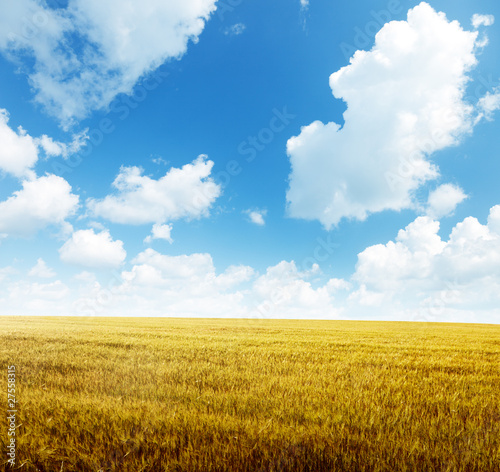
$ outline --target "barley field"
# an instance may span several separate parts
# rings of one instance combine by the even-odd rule
[[[6,393],[8,365],[16,366],[17,434],[16,463],[13,470],[6,460],[7,433],[4,425],[0,439],[2,454],[1,470],[40,471],[190,471],[287,472],[316,471],[457,471],[500,472],[500,326],[448,324],[342,321],[268,321],[197,319],[105,318],[9,318],[1,318],[0,356]],[[7,393],[3,403],[7,411]]]

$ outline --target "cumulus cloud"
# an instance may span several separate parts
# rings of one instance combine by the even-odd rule
[[[56,141],[52,138],[46,135],[43,135],[39,138],[35,139],[36,144],[43,150],[48,157],[55,157],[60,156],[64,158],[76,153],[87,143],[88,139],[87,130],[84,130],[79,133],[75,134],[71,142],[67,143]]]
[[[160,239],[168,241],[171,245],[173,242],[171,235],[172,225],[153,224],[152,234],[145,238],[144,242],[148,244],[152,242],[155,239]]]
[[[140,225],[150,223],[162,223],[183,218],[192,219],[208,216],[210,208],[221,192],[220,186],[214,182],[210,176],[213,162],[200,155],[193,163],[185,165],[181,168],[172,168],[161,178],[157,180],[142,175],[142,170],[137,167],[122,167],[112,186],[117,190],[116,194],[106,196],[103,200],[90,199],[86,202],[90,212],[95,216],[104,218],[116,223]]]
[[[350,295],[351,302],[380,307],[379,311],[373,312],[375,316],[392,316],[400,319],[464,321],[474,321],[479,314],[485,314],[482,318],[492,320],[500,313],[500,226],[500,205],[491,208],[487,224],[483,225],[475,217],[469,217],[456,225],[446,241],[439,236],[439,223],[428,217],[419,217],[399,233],[395,241],[369,247],[359,254],[354,279],[361,287]]]
[[[19,281],[9,283],[0,287],[0,315],[9,315],[18,314],[36,316],[43,315],[47,316],[62,315],[70,314],[68,300],[71,296],[71,291],[69,287],[58,279],[57,281],[47,283]]]
[[[52,278],[56,276],[56,274],[54,270],[47,266],[46,262],[41,258],[39,258],[35,266],[28,271],[28,276],[32,277],[41,278]]]
[[[1,9],[0,22],[0,49],[13,60],[22,61],[28,71],[30,83],[36,91],[36,101],[42,104],[49,113],[57,117],[65,126],[88,115],[90,111],[106,107],[118,93],[130,93],[139,79],[152,71],[169,59],[177,59],[185,54],[189,41],[196,42],[209,16],[216,9],[215,0],[191,0],[177,1],[149,0],[124,4],[118,0],[69,0],[67,6],[55,9],[38,0],[20,0],[4,4]]]
[[[494,24],[494,16],[492,15],[488,15],[474,14],[472,17],[471,22],[474,28],[478,28],[480,26],[490,26]]]
[[[487,92],[485,96],[481,97],[478,103],[479,114],[476,121],[478,121],[484,117],[484,118],[488,120],[492,120],[494,112],[500,109],[500,88],[497,87],[493,92]]]
[[[14,192],[13,196],[0,203],[0,233],[15,236],[31,236],[39,230],[52,225],[65,227],[67,218],[75,214],[78,207],[79,197],[73,194],[71,187],[64,178],[53,175],[47,175],[42,177],[24,181],[21,190]]]
[[[451,215],[455,210],[458,205],[468,197],[460,187],[450,184],[444,184],[429,193],[426,214],[432,218],[437,219]]]
[[[17,131],[12,130],[8,124],[9,120],[9,113],[4,109],[0,109],[0,170],[11,174],[17,177],[33,176],[34,174],[31,170],[38,159],[38,148],[36,142],[23,128],[19,127]]]
[[[123,247],[123,242],[119,240],[113,240],[108,230],[96,234],[93,229],[88,230],[82,230],[74,232],[71,237],[59,250],[60,257],[63,262],[70,264],[93,268],[117,268],[126,260],[126,252]]]
[[[211,255],[204,253],[174,256],[162,254],[150,248],[141,253],[132,260],[132,270],[121,272],[121,283],[112,288],[112,306],[102,308],[102,314],[161,316],[225,317],[243,317],[256,319],[278,317],[309,317],[320,318],[337,317],[340,310],[334,309],[333,304],[332,288],[326,285],[314,288],[312,280],[320,271],[316,265],[309,271],[299,272],[294,262],[283,261],[260,275],[251,267],[243,265],[231,265],[222,272],[217,272]],[[91,313],[93,301],[101,296],[107,289],[92,281],[92,288],[87,297],[82,299],[78,305],[80,312]]]
[[[141,253],[132,261],[134,265],[131,270],[122,273],[123,284],[117,295],[124,309],[157,315],[174,316],[212,316],[221,317],[242,315],[247,312],[243,302],[244,294],[237,288],[242,284],[248,282],[254,275],[254,270],[247,266],[231,266],[222,273],[217,275],[212,258],[209,254],[197,254],[174,256],[165,255],[150,249]]]
[[[267,210],[248,210],[245,212],[248,216],[249,221],[255,224],[260,226],[264,226],[265,224],[265,219],[264,219],[267,214]]]
[[[257,312],[263,318],[298,318],[302,317],[311,318],[337,318],[340,314],[340,310],[334,306],[331,290],[332,286],[325,285],[315,288],[307,279],[319,272],[319,267],[315,264],[310,271],[300,272],[294,262],[283,261],[275,266],[268,268],[265,274],[258,278],[253,286],[253,295]]]
[[[288,141],[287,150],[292,168],[287,196],[289,214],[293,217],[320,220],[327,229],[338,224],[342,218],[365,219],[368,214],[385,210],[399,210],[414,207],[413,194],[424,183],[440,175],[437,166],[430,161],[429,156],[436,151],[457,144],[462,136],[471,131],[474,120],[474,109],[464,99],[464,92],[469,79],[467,72],[476,65],[475,49],[478,32],[464,31],[456,21],[449,22],[443,13],[438,13],[425,2],[408,11],[407,21],[393,21],[385,25],[377,34],[371,51],[356,51],[349,64],[330,76],[330,85],[334,96],[345,101],[347,106],[343,126],[333,122],[325,124],[318,120],[302,128],[301,133]]]
[[[39,159],[41,149],[47,157],[61,156],[65,158],[72,154],[76,153],[86,143],[87,139],[86,130],[73,136],[73,141],[69,143],[58,142],[46,135],[37,138],[31,137],[20,125],[17,130],[13,130],[9,125],[9,113],[4,109],[0,109],[0,170],[20,178],[25,177],[35,178],[35,174],[33,168]]]

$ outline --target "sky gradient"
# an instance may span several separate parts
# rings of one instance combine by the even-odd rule
[[[443,321],[499,323],[500,319],[500,153],[498,113],[500,105],[500,7],[496,1],[454,2],[359,1],[355,3],[314,1],[208,0],[121,2],[115,0],[21,0],[1,4],[0,23],[0,315],[175,316]]]

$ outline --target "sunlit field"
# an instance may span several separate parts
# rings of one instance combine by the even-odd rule
[[[208,320],[198,319],[0,318],[2,374],[6,393],[7,366],[16,365],[17,443],[15,471],[264,471],[268,472],[287,471],[500,471],[500,326],[381,322]],[[1,433],[2,470],[11,470],[6,457],[7,432],[5,426]]]

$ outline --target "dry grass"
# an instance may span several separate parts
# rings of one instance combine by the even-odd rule
[[[260,471],[264,472],[339,471],[500,471],[500,326],[367,322],[333,322],[164,319],[1,318],[0,358],[6,384],[8,363],[17,366],[18,430],[17,468],[22,471]],[[6,430],[1,430],[0,447],[5,452]],[[1,469],[7,469],[3,452]]]

